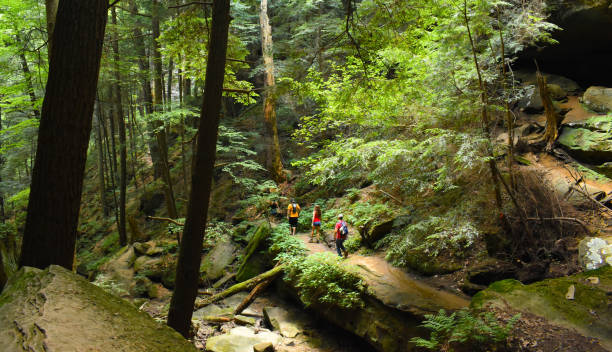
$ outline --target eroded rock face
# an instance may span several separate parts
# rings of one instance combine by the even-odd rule
[[[223,276],[225,272],[225,268],[233,262],[235,258],[234,253],[235,247],[228,236],[217,241],[214,248],[205,255],[202,258],[200,269],[201,275],[201,282],[214,282]]]
[[[603,113],[607,113],[612,111],[612,88],[609,88],[597,86],[594,86],[587,89],[583,96],[583,102],[591,109],[597,112]]]
[[[7,352],[36,351],[158,351],[197,351],[197,349],[172,329],[156,322],[144,312],[140,312],[130,303],[108,293],[73,273],[59,266],[52,266],[45,270],[41,270],[27,267],[22,269],[12,278],[0,297],[0,349]]]
[[[511,279],[495,282],[485,290],[475,295],[472,301],[472,306],[478,308],[488,305],[504,308],[509,305],[511,308],[537,315],[544,318],[551,323],[575,330],[585,336],[598,338],[603,346],[608,349],[612,349],[612,308],[609,297],[612,292],[612,267],[606,266],[599,269],[556,279],[550,279],[526,285]],[[575,291],[574,300],[567,300],[566,295],[570,286],[574,286]]]
[[[612,160],[612,124],[612,114],[605,116],[597,116],[581,122],[567,124],[563,126],[558,142],[569,154],[580,161],[595,164],[606,163]]]

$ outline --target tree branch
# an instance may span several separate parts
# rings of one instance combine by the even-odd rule
[[[179,8],[194,5],[204,5],[211,6],[214,4],[211,2],[206,2],[194,1],[184,4],[176,5],[172,6],[168,6],[168,9],[175,8]]]
[[[175,220],[174,219],[161,217],[147,216],[146,219],[156,220],[169,222],[179,226],[184,226],[184,224],[179,222]]]

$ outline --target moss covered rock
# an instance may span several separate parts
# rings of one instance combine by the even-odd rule
[[[251,238],[247,246],[240,266],[237,273],[236,278],[239,282],[249,279],[265,271],[270,265],[270,260],[269,255],[267,252],[267,240],[271,233],[270,227],[266,223],[262,223],[258,228]]]
[[[226,267],[230,265],[234,261],[235,257],[234,253],[235,247],[228,236],[219,239],[212,250],[202,257],[200,268],[201,278],[201,283],[208,282],[212,282],[220,278],[224,275]]]
[[[0,346],[3,351],[129,351],[197,351],[195,347],[166,325],[157,323],[145,313],[137,310],[131,303],[110,294],[73,273],[58,266],[52,266],[45,270],[30,268],[23,268],[12,278],[0,297]]]
[[[581,122],[568,124],[563,126],[558,142],[569,154],[581,161],[599,164],[609,162],[612,158],[612,140],[610,136],[612,133],[612,115],[605,116],[597,116]]]
[[[545,280],[528,285],[524,285],[518,281],[510,279],[496,282],[474,296],[471,304],[475,309],[488,305],[503,307],[507,305],[518,310],[538,315],[557,325],[575,329],[583,335],[598,338],[602,341],[602,345],[608,349],[612,348],[612,302],[610,298],[612,293],[612,267],[607,266],[596,270],[584,272],[576,275],[562,278]],[[565,297],[571,285],[575,287],[574,299],[570,300]],[[597,277],[600,282],[596,284],[589,280],[590,277]]]
[[[587,89],[583,96],[583,102],[591,109],[598,112],[603,113],[607,113],[612,111],[612,88],[601,87],[597,86],[592,86]]]

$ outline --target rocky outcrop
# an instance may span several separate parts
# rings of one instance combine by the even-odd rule
[[[590,271],[567,277],[546,280],[528,285],[524,285],[518,281],[510,279],[496,282],[473,297],[472,304],[473,308],[480,308],[487,305],[503,308],[510,307],[517,310],[541,316],[551,323],[575,330],[584,335],[599,339],[604,347],[612,350],[612,308],[609,297],[612,293],[612,267],[608,266],[596,270]],[[565,296],[572,285],[574,289],[574,296],[571,300]]]
[[[588,88],[584,94],[582,99],[583,103],[593,110],[597,112],[603,113],[607,113],[612,111],[612,88],[609,88],[597,86],[593,86]]]
[[[201,278],[201,283],[216,281],[224,275],[226,267],[230,265],[234,261],[235,257],[234,255],[235,247],[228,235],[227,236],[218,239],[213,249],[210,250],[207,254],[202,257],[200,268]]]
[[[408,215],[399,215],[401,216],[379,219],[374,219],[369,221],[363,226],[359,230],[360,235],[363,243],[369,246],[371,246],[386,235],[390,233],[395,229],[403,227],[411,222],[411,217]]]
[[[137,310],[131,303],[110,294],[73,273],[59,266],[51,266],[45,270],[24,267],[11,279],[0,297],[0,349],[7,352],[32,351],[143,351],[197,351],[195,347],[166,325],[158,323],[145,313]]]
[[[558,141],[562,148],[575,158],[583,162],[595,164],[600,164],[612,161],[612,114],[605,116],[597,116],[581,122],[567,124],[563,125]]]

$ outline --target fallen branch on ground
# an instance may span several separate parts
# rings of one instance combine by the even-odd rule
[[[260,283],[264,281],[270,280],[276,277],[281,273],[285,266],[284,264],[276,266],[272,269],[250,279],[234,285],[227,289],[219,293],[197,303],[196,301],[195,308],[199,308],[203,307],[220,300],[235,293],[251,289]]]
[[[265,281],[263,281],[256,285],[243,301],[237,306],[233,314],[236,315],[241,314],[243,310],[247,308],[253,301],[257,295],[263,291],[276,277],[276,276],[270,278]],[[279,266],[278,262],[275,268]]]

